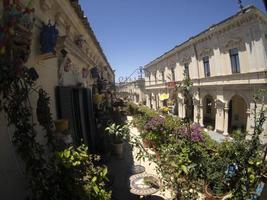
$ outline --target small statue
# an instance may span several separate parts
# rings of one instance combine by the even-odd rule
[[[49,22],[47,25],[43,24],[43,26],[40,37],[41,51],[43,53],[53,53],[56,45],[58,34],[58,30],[56,28],[56,23],[53,25],[51,25],[50,19]]]

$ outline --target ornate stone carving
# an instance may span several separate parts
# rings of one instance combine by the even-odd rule
[[[228,41],[224,46],[224,50],[223,48],[224,51],[228,51],[228,50],[233,48],[237,48],[241,51],[244,51],[245,49],[245,43],[242,38],[238,38],[240,37],[236,38],[232,38],[229,40]]]
[[[182,59],[180,63],[183,64],[192,62],[191,61],[191,56],[187,55],[185,55]]]
[[[200,51],[200,52],[198,56],[199,56],[199,59],[201,59],[206,56],[211,57],[213,54],[213,50],[210,48],[205,48],[201,50]]]
[[[215,101],[215,105],[216,109],[223,109],[225,105],[225,102],[221,101],[220,99],[216,99]]]

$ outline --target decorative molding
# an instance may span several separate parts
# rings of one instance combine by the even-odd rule
[[[51,1],[50,3],[48,0],[40,0],[39,3],[41,10],[45,12],[51,9],[52,7]]]
[[[228,41],[224,46],[224,49],[222,50],[227,51],[233,48],[238,48],[238,50],[243,51],[244,51],[246,47],[245,48],[245,43],[243,39],[239,37],[237,38],[232,38],[229,40]]]
[[[221,101],[223,100],[217,99],[215,101],[215,108],[218,109],[224,109],[225,103],[226,102]]]
[[[198,56],[198,57],[200,60],[204,57],[206,56],[211,57],[213,54],[213,50],[211,48],[207,48],[207,47],[199,51],[200,52]]]
[[[184,64],[192,62],[191,61],[191,56],[185,55],[180,62],[180,63],[184,65]]]

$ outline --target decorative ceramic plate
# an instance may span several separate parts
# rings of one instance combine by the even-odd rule
[[[150,195],[155,193],[159,190],[161,186],[161,182],[159,178],[157,176],[150,174],[142,173],[144,174],[137,174],[130,177],[130,188],[131,186],[130,192],[137,195],[141,196],[145,196]]]

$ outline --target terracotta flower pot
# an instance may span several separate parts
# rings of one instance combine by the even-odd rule
[[[150,142],[149,140],[145,139],[142,140],[144,148],[149,148]]]
[[[57,132],[63,132],[67,130],[68,130],[69,126],[69,124],[68,120],[64,119],[57,119],[59,120],[55,120],[54,122],[56,129]]]
[[[204,186],[205,200],[222,200],[226,195],[227,194],[219,196],[214,194],[210,191],[208,186],[210,185],[206,184]]]

